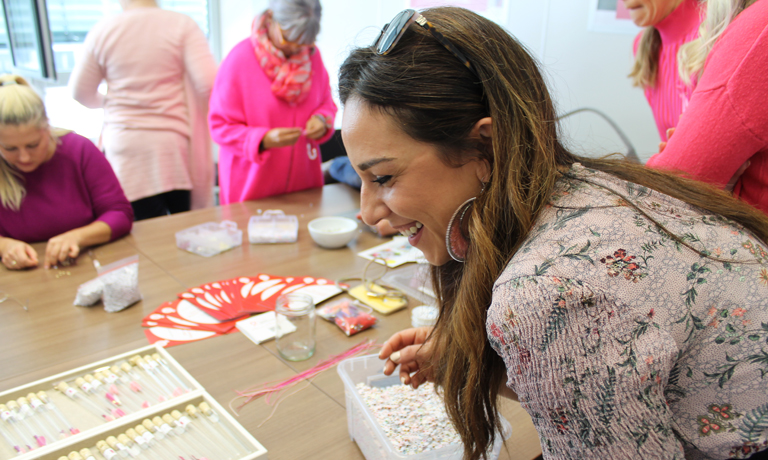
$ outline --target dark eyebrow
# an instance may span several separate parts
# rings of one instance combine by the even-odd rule
[[[365,171],[376,165],[381,163],[384,162],[392,161],[394,159],[385,157],[383,158],[379,158],[371,160],[368,161],[358,165],[358,167],[361,171]]]

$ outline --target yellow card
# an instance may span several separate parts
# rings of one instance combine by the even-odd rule
[[[362,284],[361,284],[349,290],[349,294],[375,310],[383,314],[389,314],[404,308],[407,306],[407,300],[403,299],[387,297],[373,297],[368,295],[368,289]],[[380,293],[386,292],[386,289],[374,284],[371,287],[371,292]]]

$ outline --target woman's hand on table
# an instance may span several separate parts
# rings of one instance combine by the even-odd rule
[[[310,139],[316,140],[322,137],[326,134],[328,128],[325,120],[322,116],[314,115],[308,120],[304,130],[305,136]]]
[[[44,268],[50,268],[70,259],[76,259],[80,253],[81,243],[80,231],[76,229],[59,235],[54,237],[49,240],[46,249]]]
[[[384,375],[391,375],[399,364],[400,366],[400,381],[406,385],[410,384],[414,388],[418,388],[422,383],[434,380],[431,372],[424,369],[428,364],[431,357],[431,343],[425,343],[432,330],[431,326],[407,329],[396,333],[385,342],[379,355],[379,359],[387,359],[384,369]]]
[[[295,144],[301,133],[301,128],[274,128],[267,132],[263,138],[261,144],[264,150],[281,147],[289,146]]]
[[[38,256],[35,250],[27,243],[17,240],[9,238],[0,238],[0,250],[2,253],[2,262],[5,267],[12,270],[17,270],[35,267],[38,265]]]

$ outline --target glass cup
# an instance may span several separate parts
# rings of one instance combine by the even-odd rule
[[[300,361],[308,359],[314,354],[316,345],[315,338],[315,328],[316,316],[315,307],[312,297],[305,294],[292,293],[282,295],[278,297],[275,310],[276,316],[276,330],[275,337],[277,350],[284,359],[291,361]]]

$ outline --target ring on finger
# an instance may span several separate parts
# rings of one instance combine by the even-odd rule
[[[16,265],[17,263],[17,261],[16,260],[12,260],[11,263],[11,265]]]

